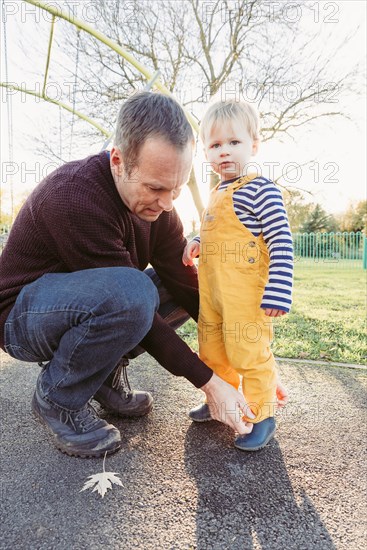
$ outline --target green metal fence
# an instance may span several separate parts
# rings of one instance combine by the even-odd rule
[[[366,256],[367,252],[366,239],[362,232],[332,232],[330,233],[322,232],[316,233],[294,233],[293,237],[295,261],[307,266],[324,265],[334,265],[340,268],[362,267],[366,267]]]
[[[329,266],[335,266],[339,268],[350,268],[359,267],[367,269],[367,239],[362,232],[340,232],[324,233],[321,232],[317,233],[293,233],[293,237],[295,262],[309,267],[318,265]],[[0,253],[4,247],[10,231],[10,227],[4,226],[0,228]]]

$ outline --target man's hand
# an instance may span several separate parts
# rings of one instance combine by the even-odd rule
[[[240,434],[246,434],[252,432],[253,424],[242,420],[243,414],[249,418],[256,418],[247,404],[242,394],[229,384],[213,373],[212,378],[200,389],[204,391],[212,418],[228,425],[234,430]]]
[[[191,240],[186,246],[183,253],[182,260],[183,264],[186,266],[192,266],[194,258],[198,256],[200,252],[200,243],[194,240]]]

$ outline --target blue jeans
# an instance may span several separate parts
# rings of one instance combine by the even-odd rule
[[[81,409],[96,392],[124,355],[136,356],[145,350],[136,347],[150,329],[157,308],[175,329],[187,319],[189,315],[175,304],[152,269],[141,272],[137,269],[118,267],[84,270],[71,273],[47,274],[23,288],[5,324],[5,350],[14,358],[30,362],[48,362],[38,379],[38,390],[43,398],[64,409],[75,410]],[[162,296],[160,305],[158,287]]]

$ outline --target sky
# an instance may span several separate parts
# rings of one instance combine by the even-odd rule
[[[365,91],[358,97],[351,93],[347,109],[351,119],[338,118],[315,124],[297,134],[297,140],[283,143],[273,140],[262,143],[258,156],[253,160],[265,176],[284,175],[282,184],[303,188],[313,193],[309,200],[320,203],[329,213],[339,213],[345,210],[350,203],[366,198],[366,101]],[[13,91],[11,96],[12,118],[12,149],[13,163],[10,163],[9,139],[11,135],[8,123],[9,92],[0,87],[1,99],[1,186],[3,208],[9,207],[9,194],[8,176],[12,173],[15,203],[32,190],[44,176],[57,166],[55,162],[39,156],[37,140],[40,136],[57,142],[61,130],[62,139],[70,144],[70,124],[59,108],[32,97]],[[50,27],[50,15],[18,0],[1,0],[3,5],[1,28],[1,68],[0,80],[13,82],[28,88],[41,90],[47,54],[47,34]],[[342,70],[365,58],[366,34],[366,3],[362,0],[343,0],[335,2],[310,2],[314,9],[303,14],[301,22],[306,30],[312,24],[312,30],[319,29],[319,48],[332,50],[348,32],[354,34],[349,43],[332,63]],[[191,220],[198,217],[189,192],[186,188],[175,204],[187,228],[190,230]],[[103,137],[91,148],[85,149],[73,140],[70,158],[81,158],[102,149]],[[196,174],[200,177],[204,160],[200,143],[195,161]],[[80,1],[69,1],[68,7],[79,6],[78,16],[88,14],[87,8],[92,3],[85,0],[80,12]],[[61,84],[54,83],[47,88],[47,93],[57,98],[61,93]],[[54,42],[52,54],[52,63],[65,61]],[[208,196],[208,185],[201,185],[200,191],[205,204]],[[54,0],[46,3],[65,8],[65,2]],[[4,21],[6,25],[7,75],[5,60]],[[360,74],[361,91],[365,85],[365,75]],[[312,164],[303,164],[312,159]],[[56,24],[55,39],[58,31]]]

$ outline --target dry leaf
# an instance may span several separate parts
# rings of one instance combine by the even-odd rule
[[[121,480],[117,477],[119,474],[105,471],[105,464],[106,452],[105,454],[103,464],[103,472],[89,476],[83,487],[80,492],[85,490],[90,489],[94,486],[93,491],[91,492],[97,491],[103,498],[106,493],[108,489],[112,489],[112,484],[123,486]]]

